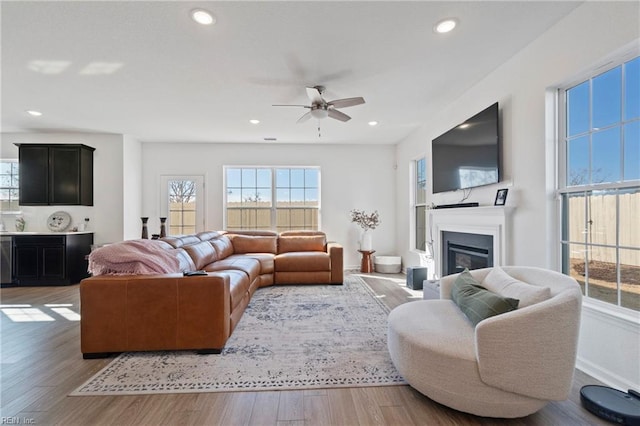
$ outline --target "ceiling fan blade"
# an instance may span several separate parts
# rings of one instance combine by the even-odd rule
[[[308,121],[311,117],[311,110],[300,117],[297,121],[298,124],[301,123]]]
[[[311,106],[303,105],[285,104],[274,104],[271,106],[280,107],[298,107],[311,108]]]
[[[365,100],[361,97],[355,97],[351,98],[348,98],[335,100],[328,102],[329,107],[330,106],[334,106],[336,108],[341,108],[359,105],[365,103]]]
[[[331,108],[332,109],[328,109],[328,116],[332,118],[336,119],[340,121],[345,122],[351,119],[351,117],[335,109]]]
[[[308,96],[311,101],[312,104],[318,103],[322,103],[324,102],[321,94],[317,87],[306,87],[307,96]]]

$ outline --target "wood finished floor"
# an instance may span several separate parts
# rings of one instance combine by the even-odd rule
[[[576,369],[570,400],[550,403],[544,409],[526,418],[511,420],[481,418],[461,413],[435,403],[407,386],[395,386],[317,390],[146,395],[130,396],[69,397],[68,394],[109,363],[112,359],[100,360],[82,360],[79,344],[79,321],[66,318],[64,308],[79,313],[78,285],[61,287],[3,288],[0,294],[3,311],[0,315],[2,337],[1,342],[0,424],[73,425],[376,425],[608,425],[582,408],[579,399],[579,388],[585,384],[598,384],[596,380]],[[404,276],[369,274],[365,279],[380,298],[391,308],[420,296],[415,291],[413,296],[402,287]],[[38,310],[54,320],[18,322],[10,320],[6,309],[30,309]],[[34,315],[38,312],[23,311],[23,315]]]

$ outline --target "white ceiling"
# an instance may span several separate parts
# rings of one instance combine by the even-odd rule
[[[79,1],[75,2],[1,2],[2,107],[2,132],[104,132],[130,135],[144,142],[263,142],[264,138],[277,138],[278,142],[317,143],[398,143],[429,117],[499,66],[581,3],[575,1],[447,2],[268,1],[198,2]],[[317,119],[295,124],[306,108],[275,107],[271,104],[308,104],[304,86],[326,85],[325,99],[363,96],[367,104],[341,109],[353,118],[347,122],[323,119],[319,138]],[[188,14],[195,7],[205,8],[214,14],[218,22],[212,26],[196,25]],[[460,26],[451,34],[440,35],[433,32],[434,23],[445,17],[457,17]],[[33,108],[44,115],[35,119],[24,112]],[[366,124],[373,119],[380,122],[375,128]],[[259,125],[249,124],[249,119],[260,119]]]

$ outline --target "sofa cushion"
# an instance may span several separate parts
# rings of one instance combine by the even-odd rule
[[[260,275],[267,274],[272,274],[275,270],[274,263],[274,259],[276,255],[272,253],[251,253],[247,254],[239,254],[236,256],[242,256],[252,258],[258,260],[260,264]]]
[[[277,245],[277,236],[246,235],[234,234],[229,234],[229,238],[232,243],[234,253],[244,254],[242,253],[276,253]]]
[[[231,310],[233,311],[235,307],[239,305],[242,300],[248,296],[249,286],[249,279],[246,274],[241,271],[228,270],[223,272],[230,277],[230,302]]]
[[[289,230],[287,231],[283,231],[278,235],[283,236],[315,236],[320,235],[324,237],[325,233],[321,231],[307,230]]]
[[[184,246],[185,251],[187,252],[192,259],[195,265],[196,269],[203,269],[207,265],[216,261],[217,259],[217,255],[216,251],[212,245],[208,242],[204,241],[200,241],[200,242],[186,246]]]
[[[233,255],[229,257],[215,262],[205,266],[204,269],[209,272],[214,271],[219,271],[234,270],[244,272],[248,277],[251,284],[260,274],[260,262],[256,259],[243,255]]]
[[[549,287],[544,287],[528,284],[518,280],[512,277],[499,267],[494,267],[484,279],[481,285],[488,290],[505,297],[516,299],[520,301],[518,307],[523,308],[546,300],[551,297],[551,292]]]
[[[220,237],[220,233],[216,231],[205,231],[203,232],[199,232],[199,233],[195,235],[202,241],[207,241]]]
[[[184,248],[178,248],[177,249],[173,249],[175,254],[178,259],[180,263],[180,271],[183,272],[188,271],[192,271],[197,269],[192,259]]]
[[[200,240],[197,236],[193,235],[184,235],[182,236],[170,236],[161,238],[160,241],[163,241],[169,244],[175,248],[179,248],[188,245],[200,242]]]
[[[298,252],[319,251],[325,251],[326,237],[323,233],[322,235],[312,235],[290,236],[280,236],[278,243],[278,253]]]
[[[175,248],[182,247],[182,241],[179,237],[175,236],[167,236],[169,237],[164,237],[159,240],[164,242],[170,245]]]
[[[209,243],[215,248],[217,255],[217,259],[224,259],[232,255],[234,251],[233,245],[230,240],[226,235],[223,235],[218,238],[210,240],[209,239]]]
[[[498,295],[483,288],[473,277],[466,268],[458,277],[454,283],[451,292],[451,297],[454,302],[474,325],[487,318],[517,309],[519,300]]]
[[[295,272],[300,271],[307,272],[330,271],[330,257],[327,252],[309,251],[304,252],[294,252],[279,254],[275,257],[275,268],[277,272]]]

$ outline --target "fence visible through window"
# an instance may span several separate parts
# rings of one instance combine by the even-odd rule
[[[559,92],[564,105],[560,120],[559,192],[562,200],[562,230],[561,243],[563,272],[575,278],[581,286],[585,296],[633,310],[640,311],[640,223],[637,218],[640,207],[640,57],[623,61]]]
[[[175,235],[191,234],[196,232],[196,221],[197,217],[196,212],[197,203],[196,196],[196,182],[192,180],[168,180],[169,202],[169,226],[168,235]]]
[[[274,230],[278,231],[293,230],[318,230],[320,225],[320,172],[318,168],[306,167],[226,167],[226,230]]]
[[[6,212],[19,211],[19,163],[16,161],[0,161],[0,211]]]
[[[563,201],[565,216],[564,221],[565,235],[563,236],[564,272],[576,279],[583,289],[583,293],[589,297],[636,310],[640,310],[640,228],[636,212],[640,211],[640,187],[619,190],[587,191],[578,193],[564,194]]]

